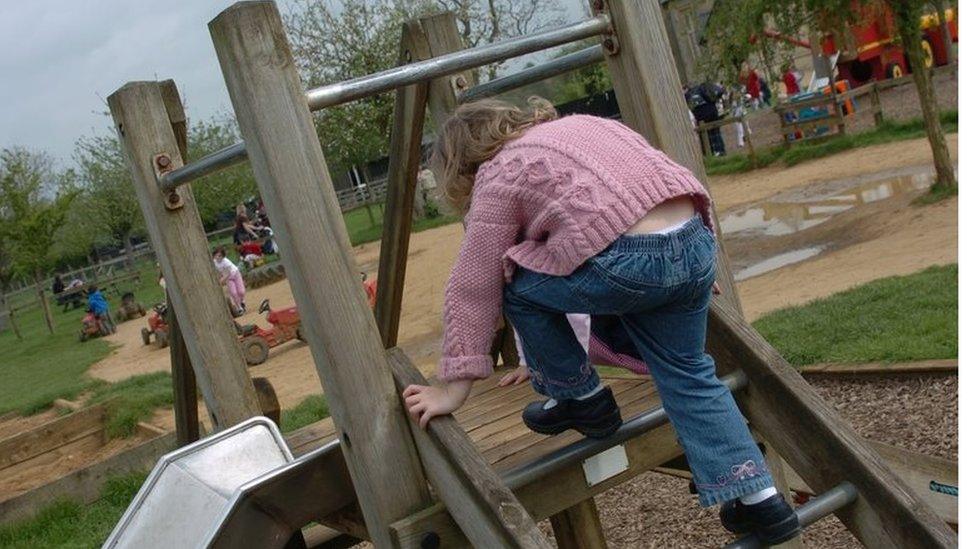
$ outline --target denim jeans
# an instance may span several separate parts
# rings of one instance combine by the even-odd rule
[[[582,396],[599,386],[599,377],[577,340],[565,313],[617,316],[644,361],[648,365],[664,407],[684,449],[702,505],[709,506],[755,492],[774,485],[770,473],[727,387],[716,377],[714,361],[704,350],[708,309],[716,267],[716,246],[714,238],[697,216],[675,232],[659,235],[624,235],[568,276],[551,276],[520,268],[505,289],[504,313],[521,337],[533,387],[541,394],[558,400]]]

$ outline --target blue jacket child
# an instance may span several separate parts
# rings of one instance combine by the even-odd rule
[[[89,307],[94,314],[100,315],[107,315],[109,310],[109,306],[107,301],[98,288],[93,286],[88,289],[88,303]]]

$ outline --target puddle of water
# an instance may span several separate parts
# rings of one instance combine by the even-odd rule
[[[766,236],[778,236],[795,233],[811,228],[827,221],[838,214],[856,207],[924,189],[930,187],[934,179],[934,173],[918,173],[868,182],[824,195],[806,198],[800,201],[774,201],[726,214],[720,221],[723,234],[728,235],[746,231],[759,233]]]
[[[785,266],[803,261],[819,254],[824,250],[824,246],[815,246],[791,251],[770,257],[743,269],[734,274],[734,280],[738,282],[750,278],[778,269]]]

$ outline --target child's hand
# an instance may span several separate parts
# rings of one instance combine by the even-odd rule
[[[518,368],[504,375],[498,383],[498,386],[505,386],[514,384],[516,385],[525,382],[529,377],[527,366],[521,364]]]
[[[469,393],[473,382],[469,380],[459,380],[450,382],[443,386],[410,385],[403,392],[404,402],[412,418],[424,429],[432,417],[451,414],[463,404]]]

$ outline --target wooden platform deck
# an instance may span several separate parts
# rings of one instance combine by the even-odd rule
[[[528,382],[516,386],[498,387],[497,383],[504,371],[500,371],[490,378],[476,383],[468,402],[454,415],[488,461],[501,473],[579,440],[582,436],[571,430],[556,436],[541,435],[530,431],[521,420],[521,410],[530,402],[540,398]],[[613,389],[625,421],[661,404],[650,379],[635,379],[631,377],[602,375],[603,382]],[[330,417],[289,435],[288,440],[295,455],[304,454],[334,439],[336,431]]]

